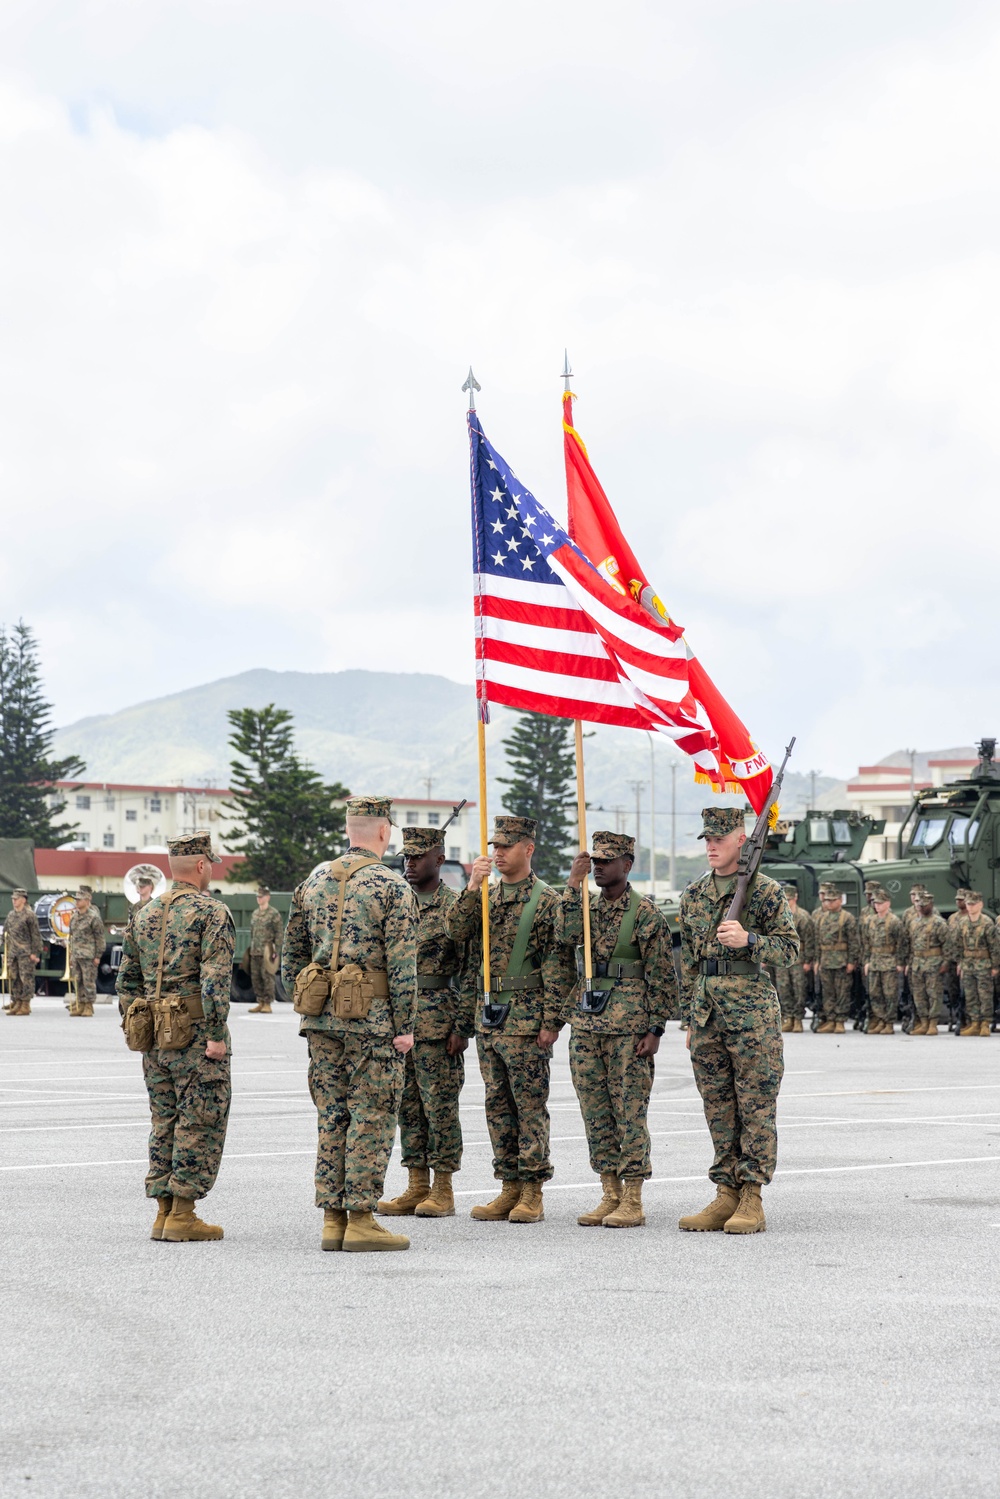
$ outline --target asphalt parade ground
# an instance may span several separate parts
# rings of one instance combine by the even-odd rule
[[[551,1090],[554,1178],[541,1225],[474,1224],[467,1211],[495,1193],[478,1075],[471,1047],[463,1105],[466,1151],[453,1220],[391,1222],[413,1236],[407,1254],[322,1254],[311,1176],[316,1123],[305,1083],[305,1048],[288,1007],[264,1018],[233,1009],[234,1099],[224,1164],[203,1215],[226,1228],[223,1243],[176,1245],[149,1241],[153,1212],[142,1193],[147,1111],[138,1058],[124,1048],[114,1006],[99,1006],[93,1020],[69,1019],[59,1001],[38,1000],[31,1019],[0,1019],[0,1183],[3,1195],[1,1495],[221,1499],[242,1495],[381,1499],[416,1496],[904,1496],[997,1495],[1000,1244],[1000,1039],[787,1035],[777,1180],[764,1196],[769,1231],[755,1237],[679,1233],[677,1217],[708,1202],[709,1143],[681,1034],[672,1024],[660,1048],[651,1117],[654,1180],[646,1189],[647,1227],[636,1230],[579,1229],[575,1216],[598,1201],[561,1036]],[[404,1182],[396,1151],[386,1187],[391,1195]]]

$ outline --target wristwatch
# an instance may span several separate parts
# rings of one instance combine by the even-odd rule
[[[747,946],[751,953],[758,940],[758,935],[753,931],[749,931],[747,938]]]
[[[648,1032],[658,1038],[662,1037],[664,1033],[664,1027],[654,1026],[655,1027],[650,1027]]]

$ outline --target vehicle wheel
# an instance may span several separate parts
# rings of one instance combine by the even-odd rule
[[[253,1002],[254,994],[250,976],[240,966],[234,966],[231,984],[231,1003],[239,1004]]]

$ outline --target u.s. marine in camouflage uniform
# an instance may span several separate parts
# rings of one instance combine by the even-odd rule
[[[273,948],[275,955],[280,954],[283,928],[280,913],[270,905],[271,892],[266,886],[260,885],[257,890],[257,910],[252,913],[250,928],[250,967],[252,988],[258,1003],[250,1009],[249,1013],[271,1013],[275,992],[274,973],[269,970],[265,962],[269,948]]]
[[[24,1016],[30,1014],[30,1004],[35,992],[35,969],[40,960],[42,951],[42,938],[37,918],[28,903],[26,890],[19,887],[12,891],[12,908],[3,923],[3,945],[6,962],[10,999],[9,1016]]]
[[[412,1046],[416,1009],[416,901],[404,878],[380,862],[391,837],[391,799],[359,796],[347,802],[348,851],[339,860],[319,866],[294,892],[283,946],[282,971],[285,988],[292,993],[298,975],[312,963],[327,973],[352,967],[368,974],[372,995],[366,1016],[336,1014],[333,992],[329,989],[321,1014],[300,1016],[300,1031],[309,1046],[309,1087],[318,1115],[318,1145],[315,1178],[317,1205],[324,1210],[323,1249],[361,1252],[408,1249],[408,1238],[390,1234],[372,1218],[382,1192],[404,1084],[404,1056]],[[339,888],[336,866],[355,872],[345,881],[339,953],[334,953]]]
[[[872,886],[872,907],[861,917],[860,930],[864,971],[867,980],[870,1011],[868,1026],[868,1035],[893,1034],[898,1010],[899,976],[904,970],[906,935],[902,920],[892,913],[889,895],[881,886]]]
[[[475,1021],[480,1070],[484,1080],[487,1121],[493,1148],[493,1173],[504,1184],[498,1198],[471,1210],[476,1220],[534,1223],[543,1218],[542,1186],[550,1177],[548,1093],[552,1046],[561,1027],[565,997],[573,982],[572,957],[554,933],[559,897],[533,874],[530,863],[537,826],[530,817],[498,816],[491,841],[500,878],[489,890],[491,973],[491,1004],[510,1004],[509,1014],[496,1029],[484,1024],[482,1003],[476,1006]],[[469,967],[474,973],[482,968],[481,882],[490,875],[491,861],[483,855],[474,861],[470,883],[448,912],[447,929],[457,943],[469,943]],[[535,903],[522,969],[518,974],[507,973],[522,916],[533,899]]]
[[[816,936],[817,972],[822,991],[823,1017],[818,1033],[844,1033],[844,1020],[850,1015],[854,969],[861,960],[861,943],[858,924],[853,914],[844,908],[842,892],[836,884],[824,881],[820,886],[821,909],[813,918]]]
[[[97,971],[106,946],[106,938],[103,920],[92,904],[92,888],[82,884],[77,891],[75,909],[70,918],[69,945],[71,977],[76,989],[76,1001],[69,1006],[69,1013],[73,1016],[92,1017],[94,1013]]]
[[[408,1170],[408,1187],[399,1197],[378,1203],[378,1212],[394,1216],[446,1217],[455,1215],[452,1175],[460,1169],[463,1145],[459,1108],[468,1038],[456,1029],[460,999],[452,982],[459,974],[462,956],[446,929],[446,917],[457,896],[441,879],[440,872],[445,857],[443,828],[408,827],[403,832],[404,875],[420,908],[417,935],[417,1008],[413,1047],[405,1059],[405,1079],[399,1115],[402,1166]]]
[[[194,1018],[190,1043],[177,1050],[155,1045],[143,1054],[143,1073],[152,1112],[146,1194],[158,1203],[152,1238],[176,1242],[223,1238],[223,1229],[197,1219],[193,1204],[212,1190],[221,1162],[232,1095],[228,1019],[235,935],[229,908],[208,893],[213,862],[219,862],[208,833],[194,833],[168,842],[172,888],[137,912],[125,933],[117,989],[123,1017],[135,1001],[156,997],[161,948],[163,953],[160,1000],[181,999]]]
[[[979,891],[968,891],[965,898],[966,911],[947,938],[947,955],[956,962],[963,989],[966,1022],[959,1033],[963,1036],[990,1036],[994,1005],[994,980],[1000,968],[1000,933],[983,908],[983,897]]]
[[[799,940],[800,948],[798,956],[790,963],[774,965],[775,985],[779,998],[783,1032],[802,1033],[807,999],[807,976],[815,962],[815,929],[812,917],[798,906],[798,890],[795,884],[786,881],[782,886]]]
[[[716,1152],[709,1176],[718,1189],[715,1201],[699,1213],[681,1218],[679,1227],[686,1230],[752,1233],[765,1229],[760,1189],[773,1179],[777,1153],[776,1106],[784,1066],[778,999],[764,965],[785,966],[799,956],[799,938],[780,884],[758,872],[751,884],[746,908],[740,922],[725,920],[735,889],[740,845],[745,841],[742,809],[708,807],[702,813],[709,871],[687,887],[680,900],[682,995],[692,1014],[689,1040],[693,1070]]]
[[[923,892],[921,902],[916,908],[914,917],[903,925],[902,949],[903,959],[909,979],[917,1018],[912,1031],[912,1035],[937,1035],[937,1018],[941,1004],[943,980],[948,967],[947,947],[949,931],[944,919],[935,912],[930,892]]]
[[[957,971],[957,964],[950,955],[946,960],[946,969],[943,982],[949,1005],[954,1012],[960,1013],[961,997],[961,986]],[[970,892],[965,886],[956,890],[955,899],[956,909],[947,919],[947,927],[949,935],[953,932],[961,916],[965,914],[965,898]]]
[[[627,879],[633,863],[635,840],[628,835],[595,831],[592,858],[600,898],[590,905],[590,932],[594,979],[591,993],[611,991],[599,1014],[592,999],[588,1002],[582,978],[571,992],[563,1016],[571,1023],[570,1054],[571,1074],[583,1116],[592,1168],[600,1177],[604,1194],[596,1209],[577,1218],[581,1226],[633,1227],[643,1225],[642,1182],[652,1176],[647,1118],[658,1041],[678,1000],[670,931],[665,916],[650,899],[635,892]],[[584,852],[575,858],[557,915],[556,935],[563,943],[579,947],[577,972],[583,974],[582,945],[584,936],[582,887],[592,861]]]

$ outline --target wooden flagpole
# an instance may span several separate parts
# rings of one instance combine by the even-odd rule
[[[578,829],[580,852],[587,853],[586,801],[585,794],[582,721],[575,720],[575,731]],[[591,942],[589,874],[583,880],[582,891],[584,967],[585,989],[591,988],[593,973]]]
[[[477,702],[478,716],[478,737],[479,805],[480,839],[481,854],[485,857],[489,855],[488,832],[486,743],[485,730],[485,705]],[[485,878],[481,886],[483,980],[483,1007],[490,1006],[491,977],[490,956],[489,900],[489,879]],[[468,392],[468,411],[475,411],[475,393],[482,388],[476,380],[470,364],[467,380],[462,387],[463,392]],[[478,618],[478,629],[482,628],[481,618]]]

